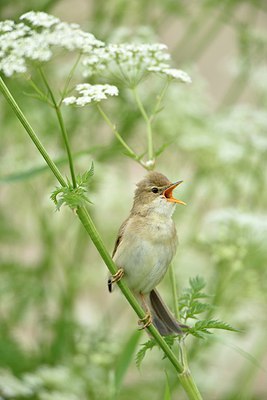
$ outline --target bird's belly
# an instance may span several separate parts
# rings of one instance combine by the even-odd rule
[[[144,293],[149,293],[162,280],[173,257],[176,247],[176,240],[173,240],[170,236],[160,238],[163,240],[148,240],[144,235],[135,237],[130,236],[128,238],[124,236],[124,241],[118,249],[114,257],[114,260],[118,267],[124,269],[126,282],[133,291]]]

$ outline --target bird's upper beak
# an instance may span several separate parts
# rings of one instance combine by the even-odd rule
[[[167,201],[177,203],[184,205],[186,205],[186,203],[173,197],[172,193],[175,188],[183,182],[182,180],[179,181],[171,184],[164,190],[163,194],[167,200]]]

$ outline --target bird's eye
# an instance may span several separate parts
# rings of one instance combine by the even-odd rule
[[[151,191],[154,193],[158,193],[159,189],[156,187],[152,187]]]

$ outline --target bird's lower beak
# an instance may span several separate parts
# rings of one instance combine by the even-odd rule
[[[186,205],[186,203],[173,197],[172,193],[175,188],[180,185],[183,181],[182,180],[177,182],[171,184],[171,185],[167,187],[163,193],[163,194],[167,200],[167,201],[177,203],[184,205]]]

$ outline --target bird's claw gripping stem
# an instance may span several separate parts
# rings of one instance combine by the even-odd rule
[[[142,330],[146,328],[152,324],[152,317],[150,313],[148,312],[147,312],[144,318],[143,318],[138,321],[138,325],[143,325],[139,327],[139,330]]]
[[[117,272],[109,278],[108,283],[108,288],[111,293],[112,291],[112,285],[117,282],[121,280],[124,275],[124,271],[123,268],[119,268]]]

